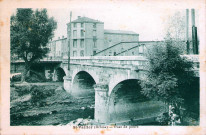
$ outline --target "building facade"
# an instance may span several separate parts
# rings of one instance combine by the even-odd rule
[[[81,17],[79,16],[78,18],[67,25],[67,31],[68,35],[67,36],[68,44],[70,47],[70,56],[76,57],[77,56],[89,56],[99,49],[101,49],[100,50],[104,48],[104,23],[99,21],[95,20],[85,17]]]
[[[48,43],[49,53],[47,55],[47,59],[62,59],[62,57],[68,54],[68,48],[67,37],[66,39],[63,35],[61,39],[59,36],[58,40],[51,41]]]
[[[104,27],[104,23],[100,21],[92,19],[85,17],[81,17],[79,16],[78,18],[70,23],[67,24],[67,38],[59,38],[58,40],[50,41],[48,45],[50,49],[49,57],[52,58],[62,57],[68,55],[68,48],[70,51],[70,56],[73,57],[93,56],[98,54],[99,55],[106,56],[104,55],[110,56],[108,55],[113,56],[134,46],[139,40],[139,34],[136,33],[131,31],[109,30],[105,30]],[[99,52],[103,51],[108,48],[112,48],[109,52],[101,53]],[[116,46],[115,48],[111,46]]]

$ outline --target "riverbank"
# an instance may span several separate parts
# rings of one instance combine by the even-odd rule
[[[65,125],[74,120],[81,118],[85,118],[83,119],[89,118],[94,119],[94,98],[82,97],[75,97],[69,94],[62,88],[62,83],[53,83],[44,83],[40,85],[39,84],[15,84],[11,87],[10,92],[11,92],[10,115],[11,116],[10,121],[11,126],[30,125],[28,126],[43,125]]]
[[[63,84],[60,82],[46,82],[42,83],[15,83],[11,85],[10,94],[11,92],[10,101],[10,126],[30,126],[63,125],[99,125],[94,120],[94,103],[95,101],[94,96],[94,92],[91,88],[86,92],[81,91],[72,95],[66,92],[63,88]],[[190,125],[194,126],[199,124],[199,119],[189,116],[185,116],[183,126]],[[144,123],[140,124],[138,121],[138,124],[133,120],[126,123],[126,125],[159,125],[159,123],[155,122]],[[126,115],[126,113],[121,115],[119,112],[115,117],[121,117]],[[118,125],[117,119],[112,124]],[[82,93],[86,93],[86,95],[81,95]],[[77,94],[79,96],[73,96]],[[119,125],[122,125],[121,122]],[[116,108],[117,110],[117,105]]]

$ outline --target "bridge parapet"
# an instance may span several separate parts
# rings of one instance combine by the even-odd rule
[[[136,67],[140,67],[138,68],[143,69],[144,65],[148,64],[147,63],[147,59],[145,57],[141,56],[117,56],[119,57],[113,56],[91,56],[87,57],[71,57],[70,59],[70,63],[72,64],[76,64],[96,66],[106,67],[121,68],[131,68],[129,69]],[[66,58],[64,58],[63,61],[64,64],[68,63],[68,59]]]

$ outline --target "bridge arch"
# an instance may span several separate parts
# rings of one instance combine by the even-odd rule
[[[58,81],[63,82],[64,81],[63,77],[66,76],[66,73],[64,69],[60,67],[58,67],[54,70],[54,74],[53,79],[54,81]]]
[[[78,74],[83,73],[87,73],[87,75],[92,77],[96,84],[97,82],[98,84],[98,77],[95,73],[85,70],[75,70],[77,71],[73,71],[72,80],[72,84],[74,84],[75,76],[76,78]]]
[[[140,80],[138,79],[127,79],[120,82],[113,88],[111,92],[108,100],[109,108],[109,121],[112,122],[126,122],[130,121],[131,123],[136,121],[137,122],[141,119],[150,119],[147,121],[142,122],[144,123],[148,122],[153,122],[154,118],[160,114],[166,111],[167,107],[166,109],[164,102],[152,100],[148,98],[141,93],[141,89]]]
[[[112,122],[117,122],[130,121],[131,119],[135,119],[139,117],[138,115],[141,115],[141,117],[144,115],[141,113],[141,109],[136,106],[143,106],[139,103],[143,101],[147,101],[147,98],[141,94],[141,88],[140,83],[138,79],[125,79],[117,84],[112,90],[112,92],[111,92],[108,100],[109,108],[109,121]],[[140,111],[139,113],[137,112]]]
[[[127,80],[132,80],[132,79],[136,80],[134,79],[138,80],[139,79],[135,76],[130,76],[128,79],[128,75],[124,75],[123,73],[123,75],[119,74],[118,75],[114,75],[112,79],[111,77],[111,81],[109,83],[109,90],[108,95],[110,95],[115,87],[116,86],[120,83]]]

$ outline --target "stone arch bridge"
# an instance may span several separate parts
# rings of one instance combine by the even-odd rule
[[[95,90],[95,113],[94,117],[97,122],[102,123],[106,123],[110,122],[109,114],[108,110],[109,106],[108,102],[109,102],[111,94],[116,86],[120,83],[127,80],[131,80],[133,79],[140,80],[144,78],[147,71],[146,68],[147,61],[145,57],[141,56],[121,56],[117,57],[113,56],[98,56],[92,57],[79,57],[71,58],[70,61],[70,70],[68,70],[68,61],[66,57],[62,62],[60,66],[65,71],[66,75],[64,78],[64,89],[69,92],[72,92],[72,87],[74,84],[75,78],[77,74],[83,71],[87,73],[88,75],[92,77],[95,82],[94,88]],[[198,60],[193,58],[192,60],[197,62]]]
[[[106,56],[100,57],[102,56],[98,56],[94,57],[81,57],[71,58],[70,63],[70,69],[68,72],[68,63],[67,59],[64,60],[60,66],[60,67],[64,69],[66,75],[64,78],[64,89],[68,91],[68,92],[72,92],[71,89],[74,83],[75,78],[78,73],[83,71],[87,73],[94,79],[95,83],[94,87],[95,91],[95,120],[101,123],[105,123],[108,122],[108,116],[107,111],[108,111],[107,107],[108,98],[112,92],[115,86],[121,82],[126,80],[135,79],[140,80],[144,75],[145,70],[143,68],[147,62],[147,61],[144,57],[140,56],[123,56],[117,57],[113,56]]]
[[[69,66],[71,70],[68,70],[68,58],[64,58],[60,60],[49,60],[45,59],[40,61],[39,65],[43,68],[46,76],[48,71],[52,71],[53,77],[52,77],[55,82],[59,77],[55,74],[61,74],[60,79],[64,81],[64,89],[67,91],[72,93],[75,89],[72,89],[77,77],[81,73],[86,73],[86,75],[94,80],[95,98],[95,112],[94,117],[97,122],[102,123],[107,123],[111,122],[110,113],[108,108],[114,108],[114,106],[109,105],[110,99],[111,101],[112,93],[116,90],[115,88],[122,82],[129,80],[141,80],[146,75],[144,75],[147,71],[146,67],[147,61],[145,57],[141,56],[117,56],[119,57],[111,56],[91,56],[87,57],[71,57]],[[198,55],[191,55],[186,57],[194,62],[194,69],[199,77],[199,64]],[[22,61],[11,63],[11,73],[13,73],[21,71],[23,63]],[[161,108],[156,107],[156,111]],[[150,104],[146,104],[143,106],[147,106]],[[158,115],[158,113],[154,113],[152,114]],[[144,112],[142,115],[145,116]],[[138,111],[140,110],[135,110]]]

